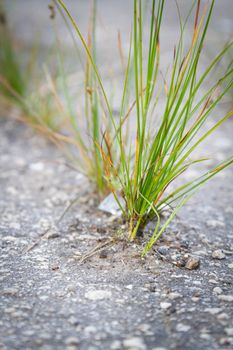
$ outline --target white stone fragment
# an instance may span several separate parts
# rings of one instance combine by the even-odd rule
[[[224,227],[225,227],[225,223],[223,221],[215,220],[207,220],[206,223],[207,226],[211,228]]]
[[[219,295],[218,298],[222,301],[229,302],[233,302],[233,295]]]
[[[132,350],[145,350],[146,348],[145,344],[142,338],[136,337],[130,337],[132,338],[128,338],[123,341],[124,348]]]
[[[222,311],[222,309],[220,308],[206,308],[205,311],[206,312],[210,313],[211,315],[215,315]]]
[[[161,302],[160,305],[161,309],[164,309],[165,310],[171,307],[173,305],[171,303],[167,302]]]
[[[184,325],[186,324],[179,323],[178,325],[177,323],[176,330],[179,332],[186,332],[190,330],[192,328],[188,325]]]
[[[169,298],[169,299],[173,300],[179,298],[183,297],[181,296],[183,295],[177,292],[171,292],[171,294],[170,292],[168,296]]]
[[[95,301],[96,300],[101,300],[111,298],[112,294],[111,291],[99,290],[91,290],[93,291],[89,291],[85,293],[85,298],[87,298],[87,299]]]
[[[229,336],[233,336],[233,328],[225,328],[225,330],[224,330],[227,335]]]
[[[221,249],[218,249],[212,252],[212,258],[220,260],[225,259],[226,256],[225,255]]]
[[[223,291],[222,290],[220,287],[216,287],[213,289],[213,293],[216,294],[222,294]]]
[[[44,170],[45,166],[44,163],[40,162],[35,162],[37,163],[31,163],[30,166],[30,170],[39,172]]]
[[[114,340],[116,341],[113,341],[110,347],[111,350],[120,350],[122,348],[121,343],[119,340]]]
[[[98,208],[102,211],[107,212],[113,215],[118,217],[121,216],[122,212],[119,206],[118,201],[120,204],[123,208],[125,207],[125,203],[122,197],[118,196],[117,198],[118,202],[116,200],[113,194],[111,192],[100,204]]]

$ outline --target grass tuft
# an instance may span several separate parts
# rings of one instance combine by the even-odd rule
[[[227,113],[214,122],[211,116],[214,110],[224,96],[232,87],[233,68],[229,66],[219,80],[205,90],[204,85],[218,64],[232,47],[232,42],[225,46],[205,69],[201,74],[200,60],[215,1],[208,2],[201,11],[200,0],[197,1],[194,17],[193,34],[188,48],[184,49],[184,35],[186,23],[192,18],[193,7],[184,22],[180,18],[180,36],[174,50],[172,67],[167,77],[163,79],[165,96],[161,95],[160,82],[160,35],[162,24],[165,0],[151,1],[149,37],[148,43],[143,36],[143,13],[141,0],[134,0],[133,19],[133,30],[129,52],[122,95],[119,122],[114,119],[108,96],[103,84],[96,61],[96,49],[90,46],[85,40],[77,24],[68,9],[63,0],[57,0],[73,26],[82,44],[88,58],[88,70],[92,69],[92,80],[95,88],[91,87],[91,98],[93,118],[93,139],[96,145],[96,159],[100,164],[102,157],[102,165],[98,171],[97,186],[102,186],[100,176],[104,177],[120,206],[122,213],[129,223],[129,239],[134,240],[139,230],[143,229],[148,222],[156,218],[157,224],[154,233],[149,239],[144,249],[143,254],[147,253],[156,242],[180,209],[195,192],[207,181],[233,162],[233,157],[231,157],[204,174],[193,180],[180,185],[178,179],[190,166],[204,161],[204,158],[195,158],[195,151],[220,125],[232,116],[232,110]],[[112,131],[110,137],[107,128],[103,137],[106,147],[99,140],[100,111],[105,108]],[[136,135],[130,139],[129,145],[124,143],[125,127],[125,120],[136,117]],[[160,213],[166,207],[173,207],[172,213],[165,224],[161,225]],[[127,107],[129,91],[130,73],[134,78],[134,98]],[[159,98],[163,98],[165,108],[156,110],[156,103]],[[124,209],[118,198],[120,192],[125,202]],[[210,128],[207,122],[210,117],[214,123]],[[173,190],[172,183],[177,184]],[[122,42],[118,35],[118,43]],[[189,158],[194,155],[193,159]]]

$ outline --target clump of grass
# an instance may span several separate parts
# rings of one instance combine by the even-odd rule
[[[206,182],[233,162],[233,156],[191,181],[180,184],[177,180],[189,167],[205,160],[205,158],[198,158],[190,159],[190,155],[195,155],[196,148],[224,122],[232,116],[232,110],[222,116],[209,128],[206,122],[223,97],[232,87],[233,82],[232,78],[233,72],[232,67],[228,67],[220,79],[205,90],[203,84],[208,80],[220,61],[232,47],[232,43],[227,44],[209,64],[201,74],[199,70],[200,59],[208,29],[214,4],[214,0],[201,11],[200,0],[197,3],[194,20],[193,33],[188,49],[184,49],[184,37],[185,25],[192,13],[192,8],[183,24],[180,16],[180,37],[174,48],[172,67],[169,75],[164,82],[165,97],[163,97],[165,108],[156,110],[156,103],[160,96],[161,90],[159,86],[160,79],[160,34],[165,0],[151,1],[150,24],[150,32],[148,45],[143,39],[142,8],[142,0],[134,0],[133,29],[126,70],[119,116],[119,120],[114,118],[109,99],[97,66],[95,48],[86,42],[77,24],[65,4],[63,0],[56,0],[70,20],[82,44],[88,58],[86,87],[86,91],[91,91],[86,111],[88,117],[90,107],[92,114],[92,135],[96,162],[98,170],[97,181],[97,186],[103,186],[102,177],[113,193],[123,215],[129,223],[129,239],[134,240],[139,230],[144,228],[147,223],[156,217],[157,222],[153,235],[149,238],[142,254],[147,253],[159,238],[179,210],[194,193]],[[136,116],[136,132],[127,145],[124,141],[126,121]],[[131,63],[133,63],[134,89],[134,99],[126,106],[126,97],[129,91],[129,79]],[[104,134],[105,147],[100,140],[100,110],[102,118],[106,118],[111,131],[110,137],[108,128]],[[160,215],[164,207],[173,207],[172,213],[166,222],[161,226]],[[120,203],[119,194],[124,198],[125,206]],[[170,187],[172,183],[177,184],[175,189]],[[92,73],[91,78],[87,75],[91,68]]]
[[[134,239],[139,229],[144,227],[152,218],[157,217],[157,226],[143,252],[148,251],[161,235],[180,207],[184,204],[197,188],[233,161],[232,157],[225,162],[198,178],[182,185],[168,192],[170,185],[193,164],[203,161],[203,159],[189,160],[190,156],[205,139],[226,120],[233,114],[231,110],[207,131],[203,131],[203,127],[210,114],[224,95],[232,86],[232,69],[228,69],[224,76],[200,97],[198,97],[201,87],[218,61],[233,44],[228,45],[213,61],[202,75],[198,77],[198,66],[214,3],[212,2],[209,9],[205,8],[203,14],[200,18],[200,0],[197,4],[193,34],[190,45],[186,53],[183,53],[183,35],[184,27],[180,23],[181,33],[180,39],[174,53],[173,64],[170,77],[166,83],[166,102],[163,112],[159,111],[160,119],[158,126],[153,135],[148,129],[148,116],[153,98],[153,93],[157,82],[159,55],[159,39],[164,1],[158,1],[157,12],[155,14],[155,1],[153,1],[149,47],[145,49],[143,45],[141,24],[142,20],[141,9],[141,1],[134,0],[134,65],[137,125],[137,132],[135,144],[135,152],[133,164],[124,163],[125,173],[120,175],[124,197],[126,201],[126,214],[130,224],[130,240]],[[159,215],[164,205],[168,206],[177,203],[167,223],[160,228],[160,219]],[[143,70],[142,54],[146,49],[148,61],[146,75]],[[218,96],[214,97],[215,91],[223,86],[223,88]],[[231,79],[226,86],[222,84],[230,75]]]

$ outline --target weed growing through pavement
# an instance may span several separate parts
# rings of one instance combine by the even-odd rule
[[[172,67],[170,74],[164,81],[165,99],[165,107],[156,111],[156,103],[160,96],[159,82],[160,60],[160,36],[165,0],[151,1],[149,44],[143,39],[143,14],[141,0],[134,0],[133,19],[133,25],[128,56],[128,61],[125,71],[125,77],[119,115],[119,120],[114,117],[107,93],[100,75],[96,60],[96,55],[95,51],[84,38],[77,24],[63,1],[56,0],[71,22],[81,42],[89,60],[89,65],[93,72],[94,89],[91,86],[91,95],[95,105],[92,109],[93,127],[94,133],[99,137],[93,137],[93,141],[96,145],[98,153],[102,160],[104,170],[102,174],[129,224],[129,239],[134,240],[139,230],[144,228],[147,223],[153,219],[157,218],[157,223],[153,234],[144,248],[144,253],[148,252],[164,231],[179,210],[198,188],[215,175],[233,162],[233,157],[229,158],[204,174],[169,191],[172,183],[192,165],[204,161],[206,158],[190,159],[199,145],[218,128],[221,124],[232,116],[232,110],[222,116],[212,127],[203,128],[211,114],[223,97],[232,86],[233,82],[232,77],[233,71],[232,67],[228,67],[221,78],[206,90],[201,90],[218,63],[232,47],[232,43],[228,44],[209,64],[203,73],[199,72],[200,60],[215,1],[205,5],[202,11],[200,1],[196,3],[193,32],[188,49],[184,49],[184,32],[186,23],[192,15],[192,8],[184,22],[180,15],[180,37],[174,48]],[[125,123],[131,118],[135,118],[136,130],[135,137],[125,144]],[[107,128],[103,134],[101,143],[99,138],[100,128],[100,122],[95,123],[96,109],[101,118],[107,118],[111,132],[110,136]],[[133,66],[134,88],[134,96],[130,104],[126,105],[128,93],[131,62]],[[160,214],[163,208],[173,206],[172,213],[164,224],[160,226]],[[119,195],[123,197],[125,205],[119,200]]]

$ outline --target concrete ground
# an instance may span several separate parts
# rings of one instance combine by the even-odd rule
[[[7,350],[35,349],[50,350],[56,349],[107,350],[127,349],[136,350],[178,350],[231,349],[233,345],[233,274],[233,192],[232,167],[223,171],[194,197],[182,210],[163,237],[146,258],[140,258],[141,242],[130,244],[115,234],[120,230],[124,233],[125,227],[97,209],[96,200],[85,177],[69,168],[60,152],[26,126],[9,119],[3,114],[0,123],[0,214],[0,349]],[[47,1],[42,3],[34,0],[10,0],[7,4],[11,26],[17,30],[17,37],[29,47],[37,28],[41,28],[44,45],[49,45],[53,37],[47,17]],[[99,38],[103,56],[111,60],[111,45],[115,30],[119,25],[126,33],[128,26],[127,20],[131,1],[102,1],[99,2],[101,21],[110,29],[106,31],[101,24]],[[205,151],[219,161],[228,154],[232,154],[233,142],[232,135],[233,127],[232,120],[228,120],[206,145]],[[210,30],[210,43],[217,43],[219,32],[227,38],[231,29],[232,8],[231,1],[216,2],[213,24]],[[79,10],[77,14],[86,26],[87,1],[70,1],[66,3]],[[166,28],[164,38],[173,36],[175,25],[171,8],[166,13]],[[60,223],[56,223],[67,204],[77,198],[75,204]],[[197,268],[192,270],[188,269],[188,263],[196,262]],[[165,43],[165,57],[170,53]],[[184,11],[186,2],[179,1]],[[222,105],[219,114],[226,108]],[[153,228],[153,222],[148,229]]]

